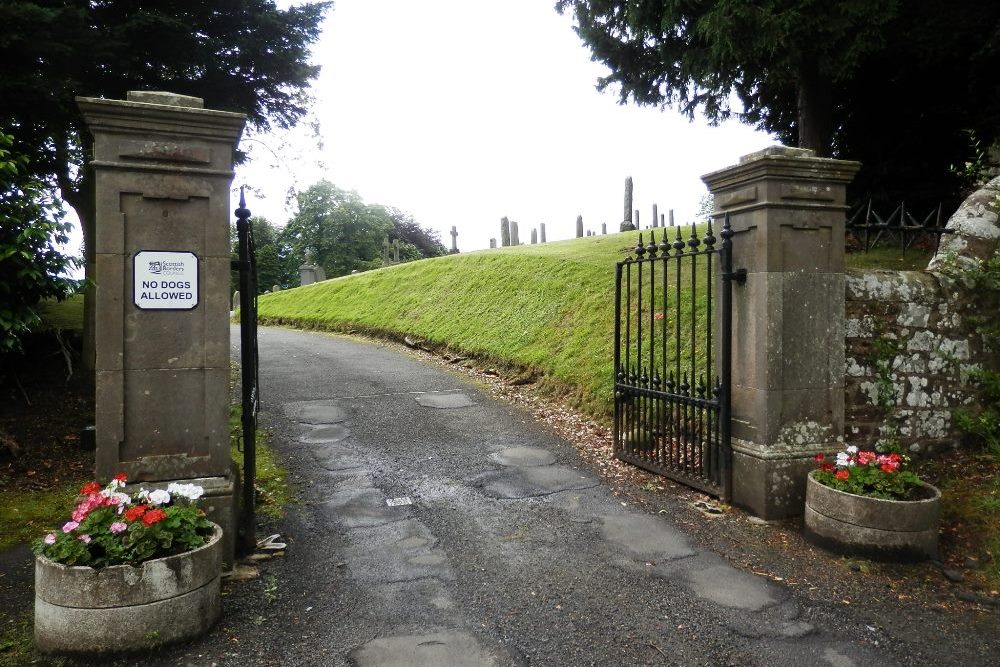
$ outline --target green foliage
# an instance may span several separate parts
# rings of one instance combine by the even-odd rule
[[[113,482],[105,490],[103,496],[96,484],[87,484],[81,492],[83,498],[73,511],[74,519],[33,544],[35,552],[58,563],[96,567],[124,564],[137,565],[145,561],[191,550],[203,545],[212,532],[212,526],[202,511],[178,492],[171,492],[168,502],[152,503],[153,496],[144,497],[142,492],[131,498],[123,494],[116,500],[120,486]]]
[[[235,0],[225,3],[193,1],[160,2],[68,0],[64,2],[22,0],[0,3],[0,58],[4,73],[0,80],[0,127],[12,128],[31,160],[31,174],[61,195],[81,216],[86,243],[91,241],[92,204],[83,182],[91,175],[82,167],[91,142],[74,99],[78,96],[124,99],[129,90],[160,90],[201,97],[208,108],[246,113],[251,127],[259,131],[294,125],[309,109],[308,88],[320,69],[309,62],[309,49],[320,33],[320,22],[330,2],[306,2],[279,9],[274,0]]]
[[[326,181],[321,181],[311,186],[298,196],[298,211],[283,231],[282,239],[291,249],[290,254],[301,261],[309,256],[324,269],[328,278],[366,271],[382,266],[384,243],[387,239],[400,239],[400,262],[443,255],[446,251],[440,242],[437,233],[423,229],[410,215],[397,209],[365,203],[356,192],[343,190]]]
[[[897,452],[887,453],[880,453],[872,451],[858,451],[856,447],[848,447],[846,451],[838,454],[836,464],[826,462],[824,455],[817,455],[816,459],[821,465],[820,469],[813,472],[814,479],[824,485],[851,494],[889,500],[910,500],[914,490],[922,485],[918,476],[906,468],[910,458]]]
[[[258,278],[257,282],[258,294],[270,290],[276,285],[282,290],[298,285],[298,266],[300,262],[292,255],[292,251],[284,237],[284,230],[265,218],[251,218],[255,247]],[[236,227],[232,225],[231,233],[232,260],[238,260],[238,243]],[[239,271],[231,271],[230,293],[239,289]]]
[[[979,411],[961,410],[956,411],[955,418],[956,423],[961,430],[979,439],[991,454],[1000,462],[1000,372],[987,370],[981,370],[973,373],[971,377],[979,385],[980,407]]]
[[[288,472],[280,462],[269,443],[270,435],[268,431],[258,428],[256,434],[255,465],[255,507],[257,514],[273,519],[282,519],[284,509],[293,499],[287,480]],[[242,433],[241,417],[242,409],[240,405],[234,403],[230,408],[230,430],[231,458],[242,472],[244,459],[241,443]]]
[[[69,224],[62,221],[63,213],[58,204],[51,199],[40,183],[27,175],[27,157],[12,154],[13,137],[0,132],[0,355],[20,351],[22,337],[38,328],[41,322],[37,309],[39,302],[46,298],[64,299],[76,289],[76,282],[60,274],[75,266],[75,260],[61,253],[55,246],[68,240]]]
[[[732,117],[776,135],[783,143],[817,149],[823,155],[860,160],[863,166],[852,187],[856,194],[896,205],[901,199],[913,205],[957,204],[962,182],[952,166],[975,161],[976,147],[967,134],[972,131],[982,146],[990,146],[1000,133],[1000,96],[996,95],[1000,44],[994,35],[1000,19],[1000,4],[989,0],[959,0],[949,3],[890,0],[760,0],[708,0],[701,2],[662,2],[658,0],[557,0],[556,8],[574,13],[577,32],[599,62],[605,63],[611,72],[599,80],[598,88],[617,88],[622,104],[630,100],[641,105],[672,105],[690,117],[700,112],[714,123]],[[948,90],[947,94],[927,96],[927,88]]]

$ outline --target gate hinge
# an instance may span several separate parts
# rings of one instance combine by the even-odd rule
[[[742,268],[730,273],[723,273],[721,277],[725,280],[731,280],[741,285],[745,284],[747,277],[747,269]]]

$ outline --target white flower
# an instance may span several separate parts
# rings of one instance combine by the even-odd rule
[[[158,489],[149,493],[148,498],[150,504],[155,505],[164,505],[170,503],[170,494],[167,490]]]
[[[114,492],[108,496],[116,505],[122,505],[128,503],[130,499],[129,495],[124,493],[118,492]]]
[[[167,488],[168,492],[174,495],[180,496],[192,501],[196,500],[202,496],[204,492],[203,487],[192,484],[188,484],[170,483]]]
[[[846,447],[846,451],[849,453],[854,454],[858,452],[858,447],[853,445]]]
[[[140,488],[136,495],[137,499],[144,501],[148,500],[149,495],[149,491],[144,488]]]
[[[126,484],[125,482],[119,479],[112,479],[109,485],[112,489],[116,489],[124,487]]]
[[[841,466],[853,466],[854,463],[846,452],[838,452],[836,459],[836,465]]]

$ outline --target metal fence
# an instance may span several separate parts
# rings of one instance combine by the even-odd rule
[[[658,243],[655,230],[651,231],[646,245],[641,234],[633,255],[616,264],[614,451],[619,459],[671,478],[728,501],[731,495],[730,447],[731,282],[745,277],[745,272],[733,273],[731,263],[732,232],[727,216],[719,245],[709,222],[701,238],[694,224],[686,240],[678,226],[671,242],[665,228]]]
[[[936,253],[942,235],[954,232],[945,228],[948,219],[942,217],[942,204],[921,215],[907,209],[904,201],[895,207],[889,215],[884,216],[874,209],[871,200],[866,203],[859,204],[849,210],[846,226],[846,232],[854,237],[859,250],[867,251],[875,247],[897,247],[904,252],[915,245],[932,246]]]

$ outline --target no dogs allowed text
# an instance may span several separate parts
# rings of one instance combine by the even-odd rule
[[[133,300],[136,307],[145,310],[192,310],[198,305],[198,289],[199,275],[198,258],[194,253],[183,251],[139,251],[133,258]]]

